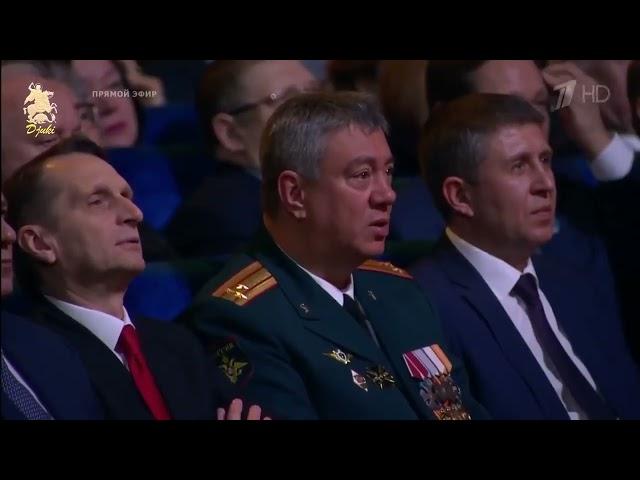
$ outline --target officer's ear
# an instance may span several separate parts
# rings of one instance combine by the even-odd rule
[[[226,113],[217,113],[211,120],[211,129],[213,134],[217,139],[219,144],[228,151],[233,152],[239,152],[245,150],[244,137],[237,122],[234,117]]]
[[[17,243],[22,250],[30,256],[45,264],[51,264],[55,263],[58,257],[57,250],[57,243],[54,237],[43,226],[37,225],[24,225],[18,230],[17,237]]]
[[[442,187],[442,193],[446,202],[454,212],[465,217],[474,217],[474,212],[472,198],[471,185],[460,177],[452,177],[454,176],[445,178]]]
[[[304,201],[305,199],[304,189],[302,187],[302,177],[296,172],[289,170],[285,170],[278,176],[278,191],[281,204],[284,210],[289,213],[294,217],[299,220],[306,218],[307,214]]]

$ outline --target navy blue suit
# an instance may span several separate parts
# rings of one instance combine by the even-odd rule
[[[33,391],[54,419],[67,420],[99,419],[103,418],[103,413],[86,371],[77,353],[69,347],[62,338],[46,329],[28,320],[3,311],[1,324],[2,336],[2,349],[7,359]],[[3,391],[2,396],[2,418],[12,420],[24,420],[25,418]]]
[[[226,408],[234,396],[233,391],[220,371],[207,360],[201,346],[195,337],[178,325],[139,317],[133,320],[146,360],[169,410],[172,419],[182,420],[189,419],[215,419],[217,406]],[[150,420],[152,417],[136,387],[131,374],[109,349],[87,329],[41,297],[37,302],[34,318],[59,334],[78,351],[101,401],[107,419],[133,419]]]
[[[495,419],[569,419],[568,414],[533,355],[497,299],[475,268],[461,255],[448,239],[443,237],[430,257],[423,260],[410,269],[416,280],[421,284],[436,307],[453,352],[463,360],[468,371],[473,396],[486,407]],[[629,355],[615,313],[607,310],[599,295],[584,278],[542,256],[535,256],[533,261],[541,288],[553,309],[559,325],[572,345],[574,351],[588,369],[607,405],[621,418],[640,418],[640,373]]]
[[[219,162],[214,176],[206,178],[200,187],[180,207],[165,232],[170,242],[179,253],[188,257],[200,257],[217,256],[234,253],[250,241],[262,223],[260,192],[260,180],[243,169],[227,163]]]
[[[556,175],[558,198],[558,212],[570,221],[573,226],[583,232],[601,237],[604,243],[613,276],[622,319],[625,327],[628,342],[637,361],[640,361],[640,329],[637,321],[637,277],[640,270],[640,209],[634,207],[640,194],[640,154],[636,153],[632,169],[624,178],[616,181],[600,182],[594,187],[562,175]],[[566,242],[562,252],[567,256],[575,256],[573,242]],[[594,282],[605,286],[606,275],[601,273],[594,275]],[[588,265],[590,270],[594,268],[585,258],[584,264]]]

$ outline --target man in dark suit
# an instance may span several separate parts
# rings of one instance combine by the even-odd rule
[[[572,62],[553,63],[545,68],[531,60],[501,60],[445,61],[429,61],[427,68],[427,98],[431,109],[469,93],[496,93],[517,95],[529,101],[544,118],[544,130],[550,133],[550,142],[554,152],[553,168],[557,189],[557,218],[553,237],[541,247],[542,254],[570,263],[583,274],[590,277],[609,303],[609,308],[618,309],[626,327],[627,339],[640,360],[640,339],[635,320],[635,273],[640,267],[640,258],[635,247],[639,240],[640,216],[636,210],[625,207],[634,202],[639,188],[640,164],[633,161],[634,151],[640,148],[638,137],[630,134],[629,115],[622,72],[628,61],[591,60],[581,61],[579,66]],[[559,95],[551,99],[550,90],[560,94],[563,83],[574,81],[573,95]],[[607,88],[611,97],[607,102],[597,103],[591,92]]]
[[[421,154],[424,176],[447,223],[445,235],[432,255],[412,268],[412,272],[434,303],[456,354],[463,358],[469,372],[473,393],[495,418],[546,419],[591,419],[640,418],[640,375],[627,350],[615,311],[608,308],[589,278],[577,274],[559,261],[533,254],[552,237],[554,227],[556,192],[551,163],[552,152],[546,140],[543,117],[527,102],[519,97],[495,94],[474,94],[451,102],[436,111],[425,126]]]
[[[203,130],[217,162],[214,174],[203,180],[199,188],[183,202],[167,229],[167,236],[178,251],[185,256],[217,256],[233,253],[245,245],[257,231],[261,223],[260,186],[260,169],[258,159],[258,152],[260,136],[266,122],[277,106],[292,95],[316,86],[315,78],[299,60],[216,60],[207,67],[200,81],[196,102]]]
[[[145,267],[137,227],[143,216],[132,200],[133,193],[128,185],[104,159],[104,153],[94,144],[82,138],[72,137],[56,145],[16,171],[6,183],[7,198],[16,208],[11,210],[10,218],[18,233],[18,277],[23,288],[34,291],[34,318],[66,339],[80,354],[108,419],[214,419],[219,407],[226,406],[231,397],[227,384],[219,381],[218,369],[211,369],[196,338],[179,326],[141,318],[131,319],[122,303],[128,284]],[[257,414],[254,408],[249,414],[253,417]]]
[[[448,351],[432,308],[406,272],[388,263],[366,260],[383,253],[395,194],[391,186],[393,160],[385,136],[386,122],[372,98],[360,93],[303,94],[284,103],[268,122],[262,139],[261,157],[265,227],[252,246],[235,258],[206,287],[181,319],[197,331],[232,384],[243,385],[249,395],[280,416],[293,419],[455,419],[484,418],[485,412],[468,394],[464,367]]]
[[[28,320],[3,311],[1,323],[2,335],[2,418],[10,420],[53,419],[67,420],[96,419],[102,418],[102,411],[87,374],[77,354],[58,336]],[[3,193],[2,198],[2,298],[4,299],[13,292],[13,272],[12,247],[15,240],[15,232],[5,221],[7,206]]]

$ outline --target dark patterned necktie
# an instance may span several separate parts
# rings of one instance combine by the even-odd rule
[[[521,276],[513,289],[513,293],[522,299],[526,307],[535,335],[540,343],[545,354],[549,356],[560,376],[560,380],[569,390],[573,398],[587,415],[591,419],[611,419],[615,417],[598,394],[592,387],[563,348],[553,331],[544,312],[543,306],[539,296],[535,277],[530,272]]]
[[[2,354],[1,373],[1,381],[3,391],[14,404],[19,411],[29,420],[52,420],[52,418],[43,408],[29,391],[12,373],[9,369],[5,359],[4,354]]]

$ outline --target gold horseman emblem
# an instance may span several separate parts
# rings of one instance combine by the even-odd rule
[[[30,102],[34,102],[23,108],[23,112],[27,115],[27,123],[31,124],[40,125],[47,123],[51,123],[55,122],[57,110],[57,105],[54,103],[50,103],[49,99],[55,94],[53,92],[46,90],[43,91],[40,82],[34,85],[33,81],[28,88],[30,92],[23,104],[25,105]]]

